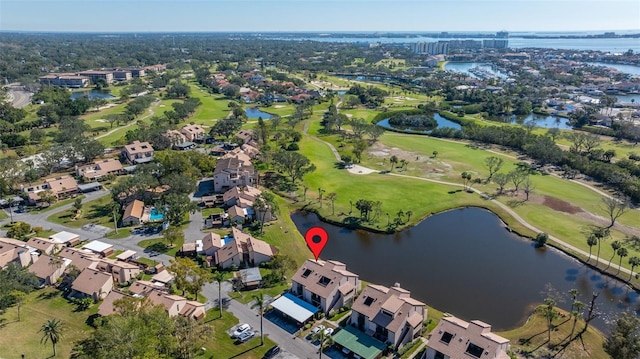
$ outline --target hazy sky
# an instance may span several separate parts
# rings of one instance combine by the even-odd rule
[[[595,30],[640,30],[640,0],[387,0],[139,0],[0,0],[0,30],[127,32],[159,31],[163,32],[180,31],[396,31],[570,31]]]

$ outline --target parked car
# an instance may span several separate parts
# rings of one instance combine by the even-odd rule
[[[314,335],[321,331],[319,330],[324,330],[325,328],[325,326],[321,324],[317,326],[310,331],[310,335]]]
[[[265,354],[263,358],[266,359],[272,358],[280,352],[281,350],[279,346],[275,346],[271,348],[265,353]]]
[[[335,331],[334,330],[333,328],[326,328],[324,331],[325,338],[327,336],[333,335],[331,334]]]
[[[239,325],[233,333],[232,336],[233,338],[237,338],[238,337],[243,333],[249,330],[250,328],[249,324],[244,323],[244,324]]]
[[[242,343],[247,341],[250,339],[254,336],[255,336],[256,332],[250,329],[248,330],[243,332],[237,337],[238,341],[242,342]]]
[[[347,354],[345,355],[349,355],[351,352],[348,348],[344,347],[342,349],[342,353]]]

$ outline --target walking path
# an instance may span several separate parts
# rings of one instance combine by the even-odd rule
[[[522,225],[537,233],[543,232],[543,231],[528,223],[516,213],[508,206],[498,201],[498,200],[489,198],[486,194],[479,190],[471,188],[473,191],[486,198],[494,203],[503,209]],[[549,235],[549,239],[554,242],[559,248],[577,253],[585,257],[592,257],[589,253],[583,250],[563,241],[557,237]],[[413,179],[435,183],[459,187],[464,187],[462,184],[414,176],[392,173],[388,173],[388,175],[405,178]],[[330,148],[338,162],[340,162],[341,158],[337,150],[332,144],[314,136],[308,134],[308,129],[309,121],[307,121],[304,126],[303,130],[304,134],[317,141],[324,143]],[[627,274],[633,273],[628,268],[620,267],[620,271]],[[359,166],[363,173],[367,171],[375,172],[379,172],[365,167]],[[598,262],[606,265],[609,263],[608,260],[601,258],[597,258]],[[587,185],[586,186],[600,193],[601,192]]]
[[[97,136],[96,135],[95,139],[100,139],[104,137],[108,136],[116,132],[134,125],[139,121],[145,120],[145,119],[154,115],[154,110],[152,110],[160,104],[159,100],[156,100],[152,106],[148,110],[149,113],[141,118],[135,121],[132,121],[127,124],[123,126],[120,126],[105,133]]]

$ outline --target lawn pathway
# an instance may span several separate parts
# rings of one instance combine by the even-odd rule
[[[503,209],[522,225],[537,233],[544,232],[527,222],[516,213],[508,206],[494,199],[488,198],[485,193],[477,189],[470,189],[491,201]],[[556,243],[559,248],[572,251],[586,257],[590,257],[589,253],[583,250],[565,242],[555,236],[549,235],[549,239]],[[441,184],[459,187],[464,187],[462,184],[414,176],[392,173],[388,173],[387,175],[424,181]],[[308,129],[309,121],[306,121],[303,130],[304,134],[314,140],[325,144],[330,148],[338,162],[341,162],[341,157],[335,147],[331,144],[319,138],[308,134]],[[378,172],[378,171],[361,166],[358,169],[359,174]],[[598,262],[606,265],[609,263],[607,259],[599,258]],[[620,271],[627,274],[631,274],[631,271],[621,266]]]
[[[105,133],[97,136],[96,135],[95,139],[100,139],[116,132],[134,125],[138,123],[138,121],[141,121],[149,117],[154,115],[154,111],[153,109],[159,105],[160,101],[156,99],[156,100],[152,106],[148,110],[149,113],[136,121],[131,121],[127,124],[123,126],[120,126]]]

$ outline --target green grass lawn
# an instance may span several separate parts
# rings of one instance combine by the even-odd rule
[[[74,203],[75,199],[78,198],[84,199],[87,196],[81,195],[74,198],[71,198],[56,202],[48,207],[42,208],[32,208],[28,211],[33,214],[38,213],[43,213],[52,211],[68,204],[70,204]]]
[[[171,256],[175,257],[177,252],[180,250],[185,240],[177,241],[172,246],[168,241],[163,238],[156,238],[154,239],[148,239],[138,242],[139,246],[146,249],[147,248],[151,250]]]
[[[544,353],[554,353],[561,349],[563,345],[569,343],[568,339],[571,332],[573,321],[566,311],[557,308],[554,310],[562,315],[553,321],[553,328],[551,334],[551,344],[555,347],[551,351],[548,347],[548,341],[547,322],[541,312],[541,307],[538,307],[528,320],[523,326],[507,332],[498,332],[497,334],[502,336],[511,340],[511,346],[512,350],[519,349],[532,353],[532,357],[538,357]],[[611,358],[604,351],[602,347],[604,340],[602,333],[591,327],[583,335],[582,340],[578,339],[570,343],[562,352],[562,358],[589,358],[602,359]],[[576,327],[576,332],[579,332],[584,326],[584,321],[579,317]]]
[[[219,311],[212,309],[207,312],[205,320],[206,323],[212,326],[213,332],[203,347],[207,349],[195,358],[199,359],[218,358],[235,358],[258,359],[263,357],[267,350],[276,344],[268,338],[268,333],[265,333],[265,344],[260,347],[260,336],[258,335],[244,343],[238,344],[233,340],[227,332],[240,322],[227,310],[223,310],[223,316],[219,319]]]
[[[230,101],[222,95],[216,94],[210,94],[194,82],[190,82],[191,92],[191,97],[198,98],[203,102],[196,110],[192,117],[188,119],[189,122],[193,122],[202,125],[210,126],[220,119],[226,118],[230,110],[228,106]]]
[[[93,305],[89,310],[82,312],[77,312],[75,306],[60,296],[61,292],[52,288],[47,288],[30,293],[21,308],[21,321],[17,323],[17,307],[10,308],[0,318],[6,320],[5,326],[0,328],[0,354],[4,359],[19,358],[21,354],[25,354],[25,358],[49,358],[52,354],[52,348],[51,343],[41,344],[42,333],[38,333],[41,326],[49,319],[60,319],[64,325],[63,338],[57,345],[58,357],[63,358],[69,358],[74,342],[87,337],[93,329],[85,323],[90,315],[97,313],[98,305]]]
[[[87,224],[91,223],[103,225],[109,227],[113,227],[113,215],[110,206],[113,201],[109,194],[88,202],[83,203],[82,214],[79,218],[75,219],[75,211],[73,208],[50,215],[46,220],[56,223],[75,228],[79,228]]]

